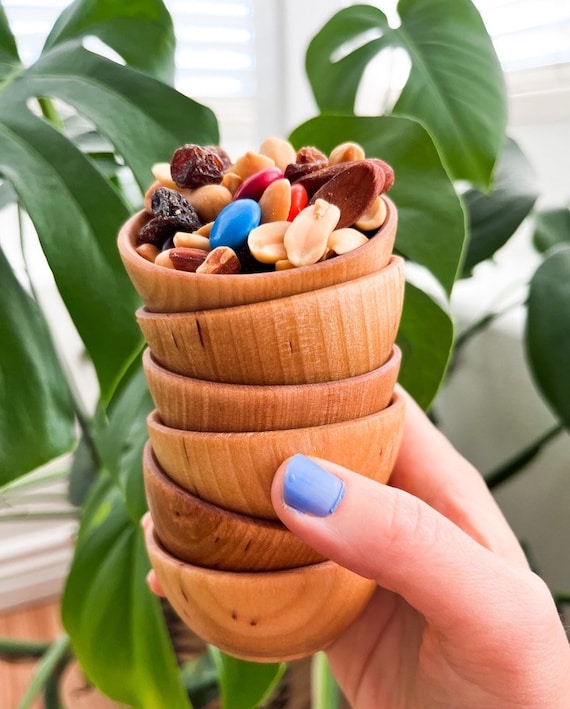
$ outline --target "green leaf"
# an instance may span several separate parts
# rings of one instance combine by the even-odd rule
[[[183,687],[165,625],[159,601],[148,589],[145,579],[150,567],[141,530],[133,523],[126,510],[122,493],[106,479],[92,491],[93,503],[87,502],[86,516],[64,592],[62,608],[63,623],[71,638],[73,649],[88,678],[103,692],[115,700],[140,709],[167,707],[174,709],[188,709],[190,705]]]
[[[281,678],[286,668],[286,663],[275,663],[261,664],[249,662],[232,657],[223,653],[211,645],[210,649],[217,664],[223,709],[254,709],[267,699]]]
[[[2,4],[0,4],[0,85],[7,79],[20,64],[20,60],[15,39],[12,33]]]
[[[44,52],[69,40],[92,36],[96,36],[121,56],[127,64],[142,70],[167,83],[173,83],[175,38],[172,21],[169,13],[161,0],[131,0],[127,3],[114,0],[76,0],[63,11],[53,27],[44,45]]]
[[[570,359],[570,245],[562,245],[551,251],[536,271],[531,281],[529,293],[525,341],[526,351],[531,371],[539,389],[554,412],[564,423],[570,429],[570,377],[568,376]]]
[[[46,95],[63,99],[91,121],[116,149],[133,172],[140,187],[144,190],[153,180],[150,170],[153,162],[169,161],[174,150],[182,144],[188,142],[211,144],[220,142],[217,121],[212,111],[168,86],[129,67],[123,67],[85,50],[76,43],[70,43],[44,56],[25,73],[25,90],[28,96]]]
[[[1,102],[6,93],[0,97],[0,170],[10,182],[33,222],[62,297],[95,366],[103,396],[107,398],[137,347],[141,336],[133,316],[138,300],[124,270],[116,249],[116,233],[129,213],[125,204],[116,191],[92,165],[86,157],[46,122],[32,115],[20,103],[18,113],[14,113],[14,104]]]
[[[403,48],[410,58],[412,70],[392,113],[418,119],[428,128],[454,178],[465,179],[482,186],[488,186],[497,154],[503,141],[507,115],[503,74],[491,41],[478,12],[470,0],[400,0],[398,7],[401,24],[397,27],[390,27],[383,12],[369,5],[355,5],[341,10],[323,27],[310,43],[306,57],[306,69],[317,104],[323,113],[352,113],[360,81],[368,63],[385,48]]]
[[[104,59],[71,42],[52,51],[27,70],[0,95],[0,171],[11,184],[32,220],[66,306],[95,366],[104,402],[108,400],[121,375],[138,349],[141,337],[133,315],[139,301],[122,265],[116,246],[116,234],[131,211],[121,195],[85,155],[49,124],[27,110],[26,101],[35,96],[55,96],[74,106],[108,138],[134,172],[141,187],[152,181],[150,169],[153,162],[168,159],[175,147],[188,140],[217,142],[217,123],[212,112],[144,74]]]
[[[402,351],[402,364],[398,382],[427,410],[435,397],[445,375],[452,351],[454,330],[452,320],[446,311],[424,292],[408,282],[406,286],[403,313],[397,338],[397,342]]]
[[[539,192],[536,174],[530,163],[515,141],[508,137],[500,155],[493,181],[493,189],[489,194],[473,189],[468,190],[462,195],[467,209],[469,225],[469,237],[463,269],[463,277],[469,276],[473,268],[479,263],[492,257],[497,250],[503,246],[514,233],[531,210],[538,196]]]
[[[312,119],[295,129],[290,137],[295,146],[314,145],[327,153],[338,143],[348,140],[356,141],[364,147],[367,155],[379,157],[389,163],[395,171],[396,181],[389,195],[398,208],[399,221],[396,245],[397,250],[408,258],[427,268],[439,281],[449,295],[459,270],[465,236],[465,219],[461,203],[440,159],[436,149],[427,131],[416,121],[399,117],[358,117],[325,115]]]
[[[78,507],[82,506],[85,501],[92,486],[95,482],[99,473],[100,464],[94,453],[92,442],[83,434],[73,455],[73,460],[70,473],[68,494],[70,502],[74,505]]]
[[[566,208],[540,210],[533,215],[534,228],[533,239],[533,243],[536,249],[542,253],[557,245],[570,242],[570,210]]]
[[[146,418],[153,406],[142,368],[138,359],[133,365],[132,371],[126,379],[127,383],[110,404],[108,415],[101,409],[99,410],[93,432],[99,454],[104,464],[111,474],[116,485],[122,492],[127,510],[132,521],[136,524],[147,510],[142,473],[142,451],[148,436],[146,425]]]
[[[0,313],[0,484],[4,484],[70,450],[75,442],[73,408],[67,384],[60,366],[44,319],[35,301],[20,285],[2,251],[0,249],[0,279],[4,303]]]

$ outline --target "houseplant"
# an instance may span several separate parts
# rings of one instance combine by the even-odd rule
[[[24,480],[29,471],[64,452],[75,451],[70,482],[82,518],[75,553],[63,600],[63,616],[68,636],[46,650],[34,690],[50,677],[72,648],[89,678],[111,697],[137,707],[190,706],[170,645],[160,606],[144,584],[148,564],[137,522],[146,508],[140,470],[141,450],[146,437],[145,416],[152,406],[140,367],[141,341],[132,315],[137,301],[118,260],[114,240],[119,226],[140,204],[152,162],[165,160],[183,142],[217,143],[217,121],[210,111],[171,89],[174,39],[170,16],[159,0],[125,3],[79,0],[69,6],[56,23],[36,64],[23,68],[5,14],[0,11],[0,168],[7,200],[16,199],[34,225],[66,307],[79,332],[98,379],[100,395],[95,412],[80,409],[52,342],[53,333],[33,290],[17,279],[8,254],[0,254],[0,270],[7,304],[0,315],[3,400],[0,418],[0,483]],[[307,72],[321,113],[294,130],[290,138],[296,145],[315,144],[325,151],[345,139],[355,140],[393,165],[398,178],[392,194],[401,214],[397,248],[409,261],[411,272],[399,341],[404,353],[401,381],[427,409],[443,380],[453,347],[454,329],[446,302],[456,279],[506,241],[517,224],[503,225],[482,248],[490,229],[475,229],[489,190],[498,154],[519,154],[515,145],[505,150],[506,107],[502,74],[487,33],[470,0],[400,0],[401,25],[393,29],[379,8],[357,4],[336,14],[315,37],[307,51]],[[568,426],[567,396],[558,397],[560,370],[541,345],[558,334],[532,334],[569,312],[564,288],[545,304],[543,290],[563,281],[568,267],[568,247],[558,245],[547,257],[530,294],[529,336],[537,378]],[[360,79],[369,61],[382,49],[402,47],[411,59],[411,71],[396,103],[380,116],[356,115],[355,102]],[[279,677],[284,667],[241,664],[211,649],[226,706],[254,706]],[[127,62],[124,67],[86,50],[80,42],[85,33],[98,36]],[[535,200],[528,196],[516,219],[522,219]],[[458,193],[459,179],[480,192]],[[504,204],[512,205],[513,188],[503,189]],[[466,262],[463,247],[470,233]],[[553,281],[550,270],[562,271]]]

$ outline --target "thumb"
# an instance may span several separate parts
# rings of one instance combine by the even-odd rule
[[[335,464],[297,454],[284,462],[277,471],[272,488],[272,500],[277,513],[286,526],[316,549],[338,563],[365,577],[372,578],[382,587],[399,595],[442,630],[454,632],[475,615],[490,625],[502,616],[512,617],[512,600],[530,580],[528,571],[497,556],[425,502],[403,490],[380,484]]]

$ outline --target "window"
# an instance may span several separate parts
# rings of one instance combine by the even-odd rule
[[[256,122],[256,102],[254,0],[166,0],[165,4],[172,15],[177,39],[176,60],[176,87],[183,93],[210,106],[220,121],[221,143],[232,153],[250,147],[254,139]],[[4,6],[12,30],[16,36],[22,61],[27,65],[34,62],[39,54],[45,38],[60,12],[69,4],[69,0],[5,0]]]
[[[506,72],[560,64],[570,62],[570,2],[563,0],[543,0],[539,3],[534,0],[475,0],[489,32],[493,38],[496,50]]]

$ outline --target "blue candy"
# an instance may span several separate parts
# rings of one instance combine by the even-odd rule
[[[210,233],[210,242],[212,249],[221,246],[226,246],[235,250],[240,248],[246,241],[251,230],[259,225],[261,217],[261,210],[259,205],[255,200],[245,198],[231,202],[221,210],[215,220]]]

